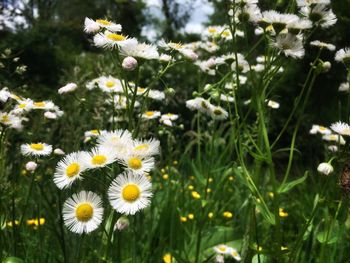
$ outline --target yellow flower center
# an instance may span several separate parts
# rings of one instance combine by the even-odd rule
[[[97,134],[99,134],[99,130],[93,130],[89,131],[93,134],[99,135]]]
[[[147,89],[143,88],[140,88],[140,86],[137,90],[138,92],[142,93]]]
[[[229,37],[230,36],[230,32],[227,30],[226,30],[222,32],[222,36],[225,37]]]
[[[26,107],[26,104],[24,103],[22,103],[18,105],[18,108],[22,109]]]
[[[107,20],[101,19],[97,19],[96,22],[102,25],[106,26],[111,25],[111,24],[112,23]]]
[[[110,33],[106,35],[107,38],[114,41],[122,41],[126,39],[123,35],[112,33]]]
[[[91,204],[87,203],[82,203],[78,205],[75,212],[76,214],[76,218],[79,220],[77,221],[85,222],[89,221],[93,216],[93,208]]]
[[[34,102],[34,106],[39,107],[45,107],[45,102]]]
[[[2,116],[1,121],[1,122],[5,123],[9,122],[9,116],[6,114]]]
[[[128,162],[128,166],[133,169],[137,170],[141,168],[142,166],[142,162],[139,158],[133,157],[134,158],[130,158]]]
[[[218,109],[215,109],[214,112],[215,115],[222,115],[222,111]]]
[[[91,163],[94,165],[104,165],[102,164],[106,163],[107,159],[106,156],[102,155],[96,155],[92,157]]]
[[[226,246],[219,246],[218,249],[220,252],[226,252],[227,248],[226,250]]]
[[[122,191],[122,195],[123,199],[129,202],[133,202],[137,200],[139,197],[141,192],[138,186],[134,184],[130,184],[126,186],[125,186]]]
[[[232,251],[232,256],[237,257],[238,255],[239,254],[235,251]]]
[[[44,145],[40,143],[37,144],[33,143],[34,144],[30,144],[30,148],[34,150],[40,151],[44,149]]]
[[[111,81],[107,81],[106,84],[107,87],[110,88],[114,87],[115,83],[113,80]]]
[[[69,165],[66,169],[66,175],[71,178],[72,177],[76,176],[79,172],[80,171],[80,167],[78,163],[73,163]]]
[[[319,128],[321,131],[325,131],[327,128],[323,126],[319,126]]]
[[[214,33],[218,32],[217,31],[216,28],[210,27],[209,29],[208,27],[208,32],[213,34]]]
[[[149,145],[147,144],[142,144],[140,145],[139,145],[134,148],[134,150],[138,151],[147,150],[149,149]]]
[[[153,111],[149,111],[145,112],[145,115],[149,117],[151,117],[155,114],[154,113]]]

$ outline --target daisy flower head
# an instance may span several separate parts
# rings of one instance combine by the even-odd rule
[[[119,32],[122,30],[122,26],[120,24],[116,24],[107,20],[103,19],[92,20],[92,19],[86,17],[84,23],[84,31],[88,33],[95,33],[101,30],[102,29],[106,29],[112,32]]]
[[[250,22],[255,23],[260,19],[262,15],[260,10],[256,4],[245,4],[245,5],[238,9],[236,13],[235,14],[235,18],[237,22]]]
[[[155,100],[160,101],[165,99],[165,94],[163,91],[155,90],[151,90],[153,89],[149,90],[147,97],[152,99]]]
[[[332,142],[336,142],[342,145],[345,145],[346,143],[346,141],[344,139],[342,135],[334,134],[326,134],[322,136],[322,139],[328,141]]]
[[[329,0],[297,0],[297,3],[298,7],[311,6],[311,5],[322,4],[326,5],[330,4],[331,1]]]
[[[78,88],[77,84],[73,83],[69,83],[59,89],[58,92],[60,94],[68,93],[73,91],[77,89]]]
[[[152,138],[148,140],[134,140],[132,144],[132,151],[131,149],[132,155],[133,155],[141,157],[147,157],[151,156],[158,155],[160,150],[160,144],[159,140]]]
[[[138,41],[134,38],[130,38],[126,36],[108,31],[103,32],[105,33],[99,33],[95,35],[93,40],[95,45],[96,46],[102,48],[109,49],[122,48],[123,46],[132,45],[136,45]]]
[[[6,113],[8,112],[0,112],[0,123],[4,125],[17,130],[21,130],[23,128],[22,123],[22,122],[24,119],[20,117],[15,114],[13,114],[17,112],[11,111],[13,112]]]
[[[297,35],[302,31],[305,30],[312,28],[312,23],[310,20],[306,19],[299,19],[295,21],[286,25],[287,30],[288,28],[288,33],[291,33]]]
[[[161,115],[161,117],[159,121],[165,125],[172,127],[173,125],[173,121],[177,120],[179,116],[176,114],[169,113]]]
[[[278,34],[283,30],[285,29],[288,24],[291,24],[296,22],[300,19],[297,15],[293,14],[282,14],[274,10],[270,10],[262,12],[262,16],[260,20],[258,21],[261,26],[263,27],[272,26],[275,32]]]
[[[103,92],[112,93],[112,92],[117,93],[123,92],[123,89],[122,84],[120,80],[111,76],[105,77],[106,76],[102,76],[99,80],[98,85],[99,87]]]
[[[73,183],[75,180],[82,179],[80,175],[81,175],[81,173],[85,171],[87,167],[86,166],[82,161],[82,152],[73,152],[64,157],[63,159],[58,162],[56,169],[53,180],[59,189],[69,188]]]
[[[268,100],[267,106],[273,109],[278,109],[280,106],[281,105],[277,102],[272,100]]]
[[[294,58],[299,59],[303,58],[305,54],[305,50],[304,49],[301,37],[293,35],[294,34],[281,34],[277,36],[275,41],[272,45],[276,48],[280,50],[285,56]]]
[[[124,214],[133,215],[137,212],[147,207],[150,203],[150,199],[152,196],[151,190],[152,186],[150,182],[146,176],[141,174],[136,174],[129,171],[118,175],[116,179],[113,180],[108,190],[108,196],[111,206],[118,212]]]
[[[40,156],[46,156],[51,154],[52,150],[52,146],[45,143],[38,142],[40,143],[35,143],[25,144],[21,145],[21,152],[23,155]]]
[[[346,123],[339,121],[337,122],[332,124],[330,127],[333,131],[341,135],[348,136],[350,136],[350,126]]]
[[[306,17],[313,22],[314,25],[319,26],[323,28],[327,28],[333,25],[337,22],[337,19],[335,15],[332,10],[327,7],[327,5],[323,4],[316,4],[312,6],[306,6],[302,7],[300,11],[302,15]]]
[[[116,131],[106,132],[102,134],[98,137],[97,142],[100,147],[112,148],[117,154],[119,156],[123,155],[125,154],[132,143],[132,138],[131,133],[127,130],[114,130]]]
[[[23,112],[28,112],[33,109],[33,101],[30,99],[26,99],[22,100],[19,100],[17,101],[18,103],[15,107],[13,111],[13,113],[18,114],[25,113]]]
[[[309,132],[311,134],[315,134],[319,133],[324,135],[328,135],[332,134],[332,132],[329,128],[319,125],[314,124],[313,126],[312,124],[312,127]]]
[[[89,152],[82,152],[81,155],[81,162],[89,169],[99,168],[104,167],[116,161],[118,153],[111,147],[101,146],[99,146],[94,148]]]
[[[52,101],[48,100],[47,101],[43,101],[33,102],[33,109],[37,109],[50,110],[54,110],[55,106],[55,105]]]
[[[0,92],[0,101],[2,102],[6,102],[10,97],[11,99],[11,92],[9,92],[8,88],[4,87],[6,88],[1,89]]]
[[[155,162],[153,157],[146,156],[144,157],[136,154],[132,151],[129,152],[129,153],[123,156],[119,159],[119,162],[129,171],[131,171],[136,174],[142,174],[150,172],[154,167]]]
[[[203,98],[199,97],[197,97],[197,98],[186,101],[186,107],[190,109],[191,110],[198,110],[201,112],[209,114],[211,113],[211,107],[212,107],[211,103],[207,100]]]
[[[210,116],[215,120],[222,120],[227,119],[228,115],[228,112],[221,107],[220,106],[216,106],[212,105],[210,108]]]
[[[350,66],[350,48],[348,47],[341,49],[336,52],[335,56],[335,60],[338,62],[343,62],[345,65]]]
[[[144,119],[148,119],[147,120],[159,118],[161,115],[162,114],[158,111],[147,111],[143,113],[141,117]]]
[[[218,245],[213,248],[216,253],[218,254],[222,254],[226,255],[230,253],[231,249],[232,248],[228,246],[223,244],[219,244],[221,245]]]
[[[329,50],[331,51],[334,51],[336,48],[333,44],[322,42],[318,40],[314,40],[316,41],[311,41],[310,44],[312,46],[319,47],[317,48],[324,49],[324,48]]]
[[[73,232],[78,234],[89,233],[93,231],[98,228],[101,223],[103,219],[103,212],[102,201],[100,197],[96,194],[92,192],[88,191],[82,191],[78,193],[73,195],[65,201],[62,211],[64,223],[69,230]]]
[[[85,138],[90,137],[98,137],[99,135],[104,133],[104,131],[95,129],[87,131],[84,132],[84,136]]]
[[[159,54],[156,46],[151,45],[144,43],[134,43],[131,45],[126,45],[122,46],[120,51],[123,56],[129,56],[141,58],[148,60],[155,59],[159,59]]]

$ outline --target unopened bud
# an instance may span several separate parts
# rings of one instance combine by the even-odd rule
[[[317,169],[319,173],[326,175],[328,175],[332,173],[334,169],[333,168],[331,164],[327,163],[323,163],[319,164],[319,165]]]
[[[37,167],[37,163],[36,163],[32,161],[28,162],[27,162],[25,166],[25,169],[28,171],[33,172],[35,171]]]
[[[123,69],[127,70],[128,71],[133,71],[138,65],[138,63],[136,59],[130,56],[127,57],[123,59],[125,60],[123,60],[122,65]]]
[[[129,219],[127,217],[123,216],[121,216],[117,221],[115,225],[115,229],[113,230],[117,230],[116,229],[120,231],[121,231],[128,227],[130,223],[129,224]]]

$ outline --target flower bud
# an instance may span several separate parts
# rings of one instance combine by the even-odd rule
[[[35,171],[37,167],[37,163],[33,162],[34,161],[30,161],[26,163],[25,167],[27,171],[33,172]]]
[[[327,175],[331,174],[334,170],[331,164],[323,162],[319,164],[317,169],[319,173],[326,175]]]
[[[129,225],[129,219],[127,217],[123,216],[121,216],[117,221],[115,225],[114,230],[116,230],[116,229],[120,231],[121,231],[128,227]]]
[[[138,65],[138,63],[136,59],[130,56],[129,56],[125,58],[124,59],[122,63],[123,70],[124,69],[128,71],[133,71]]]
[[[54,154],[59,155],[64,155],[65,153],[62,149],[58,148],[54,149]]]

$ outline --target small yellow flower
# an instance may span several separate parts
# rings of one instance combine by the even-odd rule
[[[234,181],[234,177],[232,176],[230,176],[229,179],[230,181]]]
[[[19,221],[17,220],[13,221],[15,222],[11,221],[7,222],[7,226],[9,227],[13,227],[13,225],[19,225]]]
[[[167,180],[169,177],[169,175],[167,174],[165,174],[162,176],[164,180]]]
[[[211,193],[212,190],[209,188],[205,191],[208,193]]]
[[[161,170],[161,173],[164,173],[162,174],[166,173],[165,169],[163,167]]]
[[[288,247],[281,246],[281,250],[283,251],[288,250]]]
[[[283,217],[287,217],[288,215],[289,214],[282,209],[284,208],[279,208],[279,216],[283,218]]]
[[[193,198],[196,199],[200,199],[200,197],[201,197],[199,193],[195,191],[191,191],[193,192],[191,193]]]
[[[272,192],[268,192],[269,197],[273,198],[274,197],[274,193]]]
[[[209,178],[208,181],[210,183],[214,182],[213,181],[213,178]]]
[[[227,211],[226,210],[223,214],[224,217],[227,218],[232,218],[233,216],[233,214],[231,212]]]
[[[177,165],[178,163],[178,161],[176,159],[174,162],[173,160],[173,165]]]
[[[208,213],[208,218],[211,219],[212,219],[214,215],[213,212],[209,212],[211,213]]]
[[[189,184],[188,189],[192,191],[194,188],[191,184],[190,186]]]
[[[188,219],[193,220],[194,219],[194,215],[192,214],[188,214]]]
[[[181,216],[180,219],[181,222],[187,222],[187,217],[185,217]]]
[[[173,257],[172,257],[170,253],[168,253],[164,255],[163,258],[163,262],[166,263],[175,263],[175,261]]]

